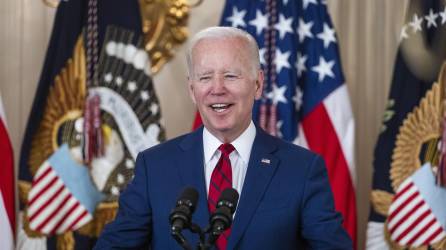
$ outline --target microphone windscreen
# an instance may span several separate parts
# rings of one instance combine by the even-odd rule
[[[182,202],[181,203],[185,202],[190,203],[188,206],[191,207],[192,212],[193,212],[196,206],[198,199],[198,192],[195,188],[191,187],[186,187],[183,191],[178,199],[178,203]]]
[[[217,206],[218,207],[224,204],[231,208],[231,213],[234,213],[236,207],[238,202],[239,196],[238,192],[234,189],[232,188],[228,188],[224,190],[223,191],[220,196]]]

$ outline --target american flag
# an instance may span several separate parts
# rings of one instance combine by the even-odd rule
[[[254,121],[270,133],[284,139],[306,147],[322,156],[327,164],[329,179],[334,193],[336,209],[343,214],[345,228],[356,243],[356,208],[354,184],[355,173],[354,164],[354,123],[347,89],[342,71],[336,35],[328,13],[325,1],[315,0],[284,0],[278,1],[272,0],[256,1],[227,0],[221,21],[221,26],[231,26],[243,29],[253,35],[259,44],[261,64],[265,72],[265,86],[262,99],[255,104],[253,115]],[[193,127],[198,126],[201,122],[198,115]]]
[[[427,163],[408,178],[399,186],[389,209],[389,215],[387,219],[387,227],[392,240],[402,246],[418,247],[422,245],[431,245],[439,241],[446,236],[445,228],[446,226],[446,213],[443,202],[446,198],[446,189],[435,185],[435,178],[432,172],[430,164]]]
[[[32,184],[28,197],[28,204],[27,215],[29,219],[29,227],[33,230],[48,235],[58,234],[77,229],[92,220],[94,211],[98,202],[102,200],[103,196],[94,186],[88,174],[88,170],[85,166],[77,164],[71,157],[67,144],[64,144],[46,161],[40,166],[35,175]]]
[[[13,156],[13,151],[6,124],[6,119],[3,107],[1,96],[0,97],[0,174],[0,227],[1,249],[10,250],[14,249],[16,227],[15,200],[15,184]]]

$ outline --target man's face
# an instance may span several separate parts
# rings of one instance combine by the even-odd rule
[[[199,42],[194,48],[192,52],[192,66],[189,78],[189,92],[192,99],[199,111],[204,125],[212,134],[224,142],[230,142],[237,138],[249,125],[251,119],[254,100],[261,97],[263,82],[263,72],[255,70],[249,56],[248,51],[244,41],[239,38],[225,38],[223,39],[205,39]]]

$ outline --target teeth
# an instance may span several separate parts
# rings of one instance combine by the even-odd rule
[[[228,104],[214,104],[210,106],[213,108],[224,108],[228,106]]]
[[[222,112],[226,110],[229,106],[229,104],[212,104],[211,106],[214,110],[214,111],[218,112]]]

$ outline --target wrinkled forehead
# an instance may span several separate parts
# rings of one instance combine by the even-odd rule
[[[203,39],[197,42],[191,51],[191,70],[194,71],[197,66],[213,66],[204,64],[208,63],[213,60],[213,62],[218,62],[217,64],[221,65],[225,63],[236,63],[239,67],[240,63],[249,70],[253,69],[254,71],[257,67],[254,58],[251,54],[249,43],[242,38],[238,37],[226,37],[222,38],[209,38]]]
[[[249,46],[248,42],[243,39],[239,37],[208,37],[200,40],[195,43],[194,47],[192,47],[192,57],[196,55],[196,54],[200,54],[204,51],[207,53],[222,51],[227,52],[235,52],[239,54],[243,55],[247,57],[249,56]]]

